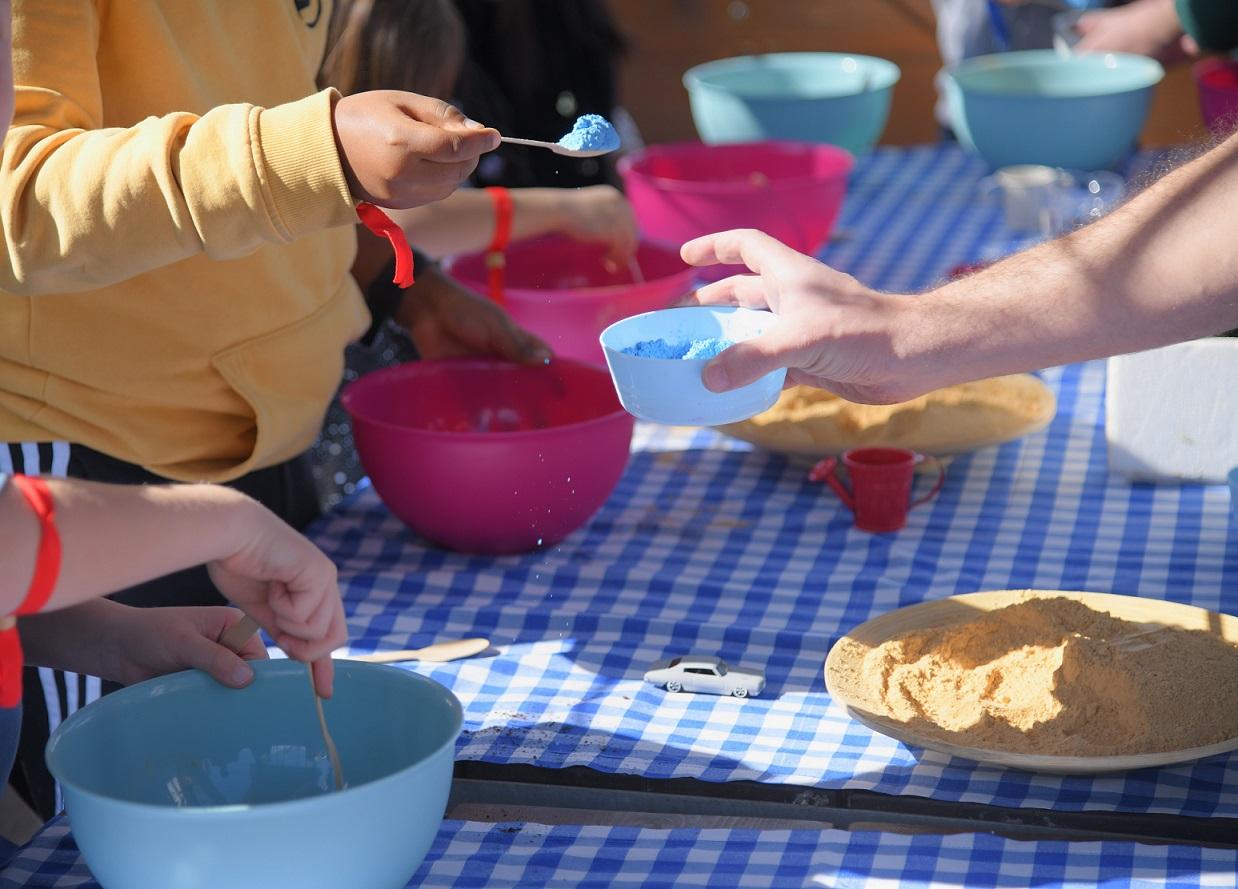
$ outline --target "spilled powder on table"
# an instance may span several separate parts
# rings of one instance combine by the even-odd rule
[[[990,612],[965,623],[902,634],[869,651],[862,661],[862,677],[873,711],[952,744],[1039,755],[1094,756],[1152,753],[1210,745],[1238,736],[1238,647],[1210,632],[1124,621],[1068,598],[1034,598]]]

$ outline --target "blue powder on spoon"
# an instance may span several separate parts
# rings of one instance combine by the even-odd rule
[[[642,341],[622,350],[625,354],[648,358],[695,360],[712,358],[731,346],[734,342],[721,338],[708,338],[704,339],[671,343],[661,339]]]
[[[620,146],[620,138],[611,123],[602,116],[594,114],[586,114],[576,120],[572,130],[561,138],[557,143],[564,148],[573,151],[585,151],[608,152],[617,150]]]

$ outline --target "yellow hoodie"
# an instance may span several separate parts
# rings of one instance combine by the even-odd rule
[[[292,457],[311,444],[342,371],[343,347],[364,332],[369,316],[349,273],[355,247],[355,212],[334,142],[331,91],[315,92],[314,79],[323,53],[331,0],[14,0],[13,11],[16,112],[0,158],[0,223],[9,261],[0,268],[0,442],[68,440],[180,480],[226,480]]]

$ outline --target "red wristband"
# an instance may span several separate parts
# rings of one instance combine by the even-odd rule
[[[488,276],[488,288],[490,299],[501,305],[505,303],[504,288],[505,250],[509,243],[511,234],[513,214],[513,201],[508,189],[501,187],[488,187],[484,190],[489,194],[494,204],[495,216],[495,225],[493,237],[486,251],[485,260]]]
[[[61,561],[61,542],[55,523],[55,511],[54,500],[45,482],[40,478],[15,475],[10,480],[26,501],[40,523],[40,539],[37,551],[33,576],[24,600],[12,614],[17,615],[35,614],[45,606],[53,591],[59,574]],[[22,696],[22,673],[24,659],[18,630],[10,615],[3,620],[9,625],[0,630],[0,708],[14,708],[20,704]]]
[[[38,613],[47,603],[53,591],[58,578],[61,562],[61,542],[55,522],[54,500],[46,483],[41,478],[15,475],[10,480],[24,498],[40,524],[40,539],[37,552],[34,573],[26,597],[13,614],[26,615]]]
[[[362,202],[357,205],[356,212],[363,225],[374,234],[387,239],[391,245],[395,255],[395,268],[393,282],[401,288],[409,288],[414,282],[414,263],[412,250],[401,227],[377,206],[367,202]]]

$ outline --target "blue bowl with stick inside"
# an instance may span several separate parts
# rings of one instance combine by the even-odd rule
[[[1025,163],[1084,170],[1112,168],[1131,155],[1146,118],[1155,86],[1165,74],[1160,64],[1149,57],[1119,53],[1063,56],[1051,50],[1034,50],[982,56],[964,60],[945,75],[945,93],[953,127],[961,143],[982,156],[993,169]]]
[[[779,318],[770,312],[734,307],[690,306],[640,314],[616,322],[605,329],[599,338],[622,406],[639,419],[675,425],[721,425],[747,419],[773,406],[780,394],[786,374],[785,369],[776,370],[747,385],[725,393],[713,393],[704,386],[701,373],[712,358],[728,345],[751,339],[773,329]]]
[[[833,144],[857,155],[869,151],[878,140],[888,119],[894,85],[900,78],[900,68],[890,61],[870,56],[820,52],[789,52],[735,57],[710,62],[690,68],[683,77],[695,125],[703,141],[709,144],[782,140]]]
[[[461,705],[449,691],[421,675],[390,667],[338,660],[334,696],[324,704],[326,719],[337,746],[347,787],[337,792],[319,727],[306,665],[288,659],[253,663],[255,680],[242,691],[222,687],[204,673],[190,671],[150,680],[111,694],[75,713],[54,732],[47,749],[48,768],[61,784],[75,840],[96,879],[109,889],[197,889],[403,887],[419,866],[440,827],[451,785],[455,740],[463,723]]]

